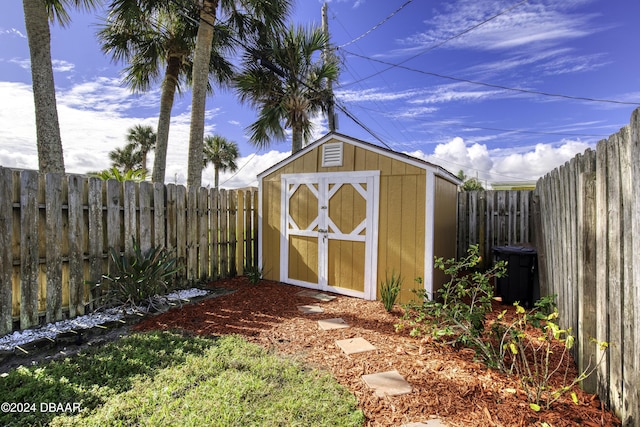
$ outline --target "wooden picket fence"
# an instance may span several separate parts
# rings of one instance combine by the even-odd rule
[[[579,371],[589,370],[600,361],[594,374],[582,382],[583,389],[598,394],[601,400],[621,418],[624,426],[636,426],[640,417],[640,287],[640,157],[640,108],[632,114],[630,125],[598,143],[595,150],[588,150],[540,179],[534,191],[459,192],[458,256],[462,256],[470,244],[478,243],[486,260],[492,260],[492,249],[498,245],[532,244],[537,249],[540,295],[557,295],[560,327],[570,328],[577,340],[573,352]],[[608,350],[602,352],[592,339],[610,344]]]
[[[464,256],[470,245],[477,244],[484,261],[484,265],[491,264],[493,257],[493,248],[497,246],[529,244],[532,240],[533,233],[532,208],[532,190],[491,190],[489,191],[463,191],[458,193],[458,221],[457,254],[459,258]]]
[[[108,248],[131,254],[135,236],[143,252],[155,246],[163,246],[175,252],[180,269],[174,280],[183,287],[213,279],[242,274],[244,267],[257,268],[257,231],[258,199],[256,190],[238,191],[201,188],[190,190],[181,185],[111,180],[107,181],[76,175],[40,174],[35,171],[0,168],[0,334],[86,313],[94,309],[89,283],[96,283],[112,269]]]
[[[546,175],[538,181],[535,196],[539,201],[541,216],[537,243],[543,256],[539,258],[542,290],[545,294],[557,294],[561,325],[573,328],[578,346],[576,354],[579,369],[585,369],[603,357],[596,374],[583,383],[586,390],[598,393],[602,401],[620,417],[624,426],[637,426],[640,419],[640,299],[640,194],[638,187],[640,180],[640,108],[632,114],[630,125],[597,144],[595,151],[589,150]],[[591,338],[610,344],[608,350],[603,353],[591,342]]]

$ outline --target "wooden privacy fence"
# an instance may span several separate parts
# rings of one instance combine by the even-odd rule
[[[594,392],[621,418],[624,426],[640,425],[640,260],[640,194],[638,187],[640,180],[640,108],[632,114],[630,125],[597,144],[595,152],[590,149],[546,175],[538,181],[534,197],[539,199],[540,211],[540,232],[537,239],[544,255],[539,259],[542,291],[547,294],[557,294],[561,325],[573,327],[578,347],[576,353],[579,370],[594,365],[598,357],[604,355],[596,375],[584,382],[585,389]],[[601,354],[591,342],[591,338],[610,343],[608,350]]]
[[[532,242],[533,235],[532,206],[532,191],[526,190],[501,190],[497,191],[463,191],[458,193],[458,221],[457,254],[459,258],[464,256],[469,246],[473,244],[478,244],[485,266],[493,260],[492,248],[496,246],[523,244]]]
[[[43,320],[49,322],[82,314],[94,308],[88,283],[97,283],[103,274],[108,274],[112,266],[108,255],[110,247],[127,254],[132,253],[133,237],[137,239],[143,251],[160,245],[174,251],[181,269],[174,279],[182,285],[243,273],[243,267],[257,267],[257,191],[231,191],[202,188],[187,190],[183,185],[108,181],[76,175],[40,174],[35,171],[17,171],[0,167],[0,335],[13,331],[17,318],[21,329],[37,325]]]

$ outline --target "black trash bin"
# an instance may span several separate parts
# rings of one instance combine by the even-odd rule
[[[495,261],[497,262],[502,260],[507,261],[507,277],[497,278],[496,289],[496,295],[501,297],[503,303],[512,304],[517,301],[525,307],[530,308],[539,298],[539,286],[537,282],[537,252],[534,248],[525,246],[497,246],[493,248]]]

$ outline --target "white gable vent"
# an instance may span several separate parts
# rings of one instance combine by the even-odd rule
[[[343,166],[343,142],[338,142],[336,143],[327,143],[322,146],[322,167],[326,167]]]

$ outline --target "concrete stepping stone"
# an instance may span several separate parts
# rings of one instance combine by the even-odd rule
[[[394,370],[380,373],[365,375],[361,377],[367,386],[373,389],[377,397],[402,395],[410,393],[412,389],[411,385],[400,375],[398,371]]]
[[[374,350],[377,348],[366,340],[358,337],[359,338],[354,338],[336,341],[337,346],[343,350],[347,355],[365,352]]]
[[[310,290],[305,290],[297,293],[296,295],[306,297],[310,297],[321,301],[326,302],[334,300],[337,296],[334,296]]]
[[[318,324],[321,330],[329,330],[347,328],[351,327],[341,318],[331,318],[333,319],[318,320]]]
[[[322,313],[325,311],[318,305],[305,305],[301,306],[297,306],[298,310],[304,314],[309,314]]]

